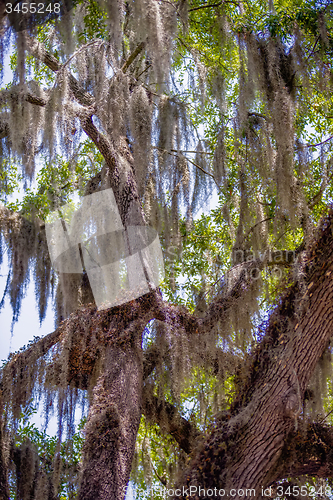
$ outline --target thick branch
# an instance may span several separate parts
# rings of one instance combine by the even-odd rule
[[[125,139],[119,142],[117,146],[117,154],[114,150],[110,142],[105,135],[99,132],[92,120],[92,116],[88,116],[80,120],[84,131],[87,135],[94,143],[103,156],[106,162],[106,168],[103,174],[104,179],[113,190],[122,221],[124,225],[145,225],[145,219],[138,193],[136,179],[135,181],[132,165],[132,158]]]
[[[41,61],[49,68],[54,72],[58,72],[62,67],[62,66],[56,57],[49,53],[42,44],[35,39],[26,37],[26,42],[28,51],[35,57]],[[75,97],[80,104],[84,106],[92,106],[95,100],[93,96],[86,92],[84,90],[79,83],[72,74],[69,74],[69,86]]]
[[[26,47],[29,52],[35,57],[45,64],[48,68],[55,72],[57,72],[61,67],[61,65],[57,58],[48,52],[45,48],[42,43],[38,41],[34,38],[26,36]]]
[[[321,142],[314,144],[309,144],[305,145],[308,147],[312,147],[313,148],[321,146],[333,139],[333,135],[331,136],[325,140]]]
[[[186,160],[192,164],[197,168],[203,172],[205,174],[213,178],[214,182],[217,184],[216,180],[213,174],[210,173],[205,170],[199,165],[192,160],[183,155]],[[154,147],[154,149],[158,149],[159,151],[167,153],[172,156],[177,157],[179,153],[179,151],[172,149],[169,151],[158,147]],[[186,153],[186,151],[182,151],[182,153]],[[192,151],[187,151],[190,152],[194,152]],[[176,153],[178,154],[173,154]]]
[[[152,395],[148,389],[145,389],[143,396],[143,412],[147,419],[150,421],[158,424],[163,432],[170,434],[177,442],[181,448],[188,454],[193,450],[200,435],[199,431],[187,420],[183,417],[180,414],[176,407],[171,404]]]
[[[141,44],[140,42],[134,51],[133,51],[125,62],[121,69],[123,73],[127,73],[126,72],[129,67],[134,61],[139,54],[141,53],[145,46],[145,42],[141,42]]]
[[[9,134],[9,127],[7,122],[0,122],[0,139],[4,139],[3,138],[8,136]]]
[[[189,9],[188,12],[191,12],[203,9],[210,8],[218,7],[223,3],[222,1],[214,4],[211,4],[203,5]]]
[[[9,95],[11,99],[16,100],[23,97],[29,103],[43,107],[48,103],[41,95],[36,95],[30,92],[22,93],[19,88],[19,86],[12,86],[8,92],[8,90],[4,90],[0,92],[0,102],[6,102]],[[41,91],[42,96],[45,93]],[[35,81],[35,85],[37,85]]]
[[[238,396],[231,410],[228,422],[221,418],[193,460],[191,465],[185,475],[185,484],[189,484],[214,488],[258,488],[275,480],[272,476],[272,472],[282,452],[287,435],[294,431],[295,423],[302,410],[303,395],[316,365],[326,348],[333,331],[333,243],[332,228],[333,210],[318,228],[317,238],[307,252],[306,263],[303,271],[306,290],[297,283],[290,288],[271,317],[264,339],[253,354],[253,361],[246,377],[243,372],[239,374]]]
[[[153,371],[157,363],[160,356],[160,352],[158,347],[154,344],[153,344],[144,352],[143,357],[143,380],[146,380]]]

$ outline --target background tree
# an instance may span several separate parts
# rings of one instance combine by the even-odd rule
[[[135,0],[131,1],[77,2],[67,13],[47,18],[27,17],[25,26],[15,21],[24,7],[11,1],[2,12],[2,57],[13,47],[10,59],[15,79],[1,91],[1,255],[8,251],[10,268],[5,292],[13,307],[13,321],[17,320],[29,275],[32,270],[41,322],[49,299],[55,303],[56,330],[10,357],[1,370],[0,475],[0,498],[38,498],[123,499],[130,476],[142,491],[152,489],[153,498],[161,498],[156,485],[193,487],[181,497],[196,498],[195,486],[205,488],[204,498],[212,498],[207,489],[236,488],[236,498],[243,498],[245,488],[254,489],[260,498],[262,487],[272,486],[272,497],[286,493],[289,498],[330,493],[332,434],[330,425],[332,301],[332,212],[327,209],[332,193],[332,4],[320,1],[220,2]],[[123,225],[152,225],[159,233],[164,251],[166,278],[161,288],[125,304],[99,312],[95,306],[87,274],[61,274],[52,270],[44,232],[48,214],[77,197],[112,187]],[[46,422],[53,410],[58,415],[58,437],[54,440],[18,424],[37,402],[44,406]],[[74,413],[79,404],[89,406],[81,458],[80,435],[75,434]],[[219,199],[216,209],[194,218],[214,192]],[[17,188],[26,191],[22,201],[12,202]],[[281,481],[289,479],[290,490],[278,488]]]

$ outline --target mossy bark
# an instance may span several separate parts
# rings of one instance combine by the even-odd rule
[[[9,500],[9,492],[8,483],[7,470],[5,462],[4,451],[3,446],[4,448],[3,435],[3,423],[1,417],[0,420],[0,500]],[[0,403],[0,409],[2,408]]]
[[[105,369],[98,381],[93,392],[93,398],[86,427],[86,438],[84,448],[82,475],[79,494],[79,500],[101,500],[124,499],[127,484],[129,480],[134,452],[137,433],[139,427],[141,416],[143,370],[142,365],[141,339],[137,338],[132,344],[124,347],[111,347],[107,348],[105,363]]]

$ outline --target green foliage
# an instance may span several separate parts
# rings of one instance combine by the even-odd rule
[[[99,39],[107,39],[108,35],[107,22],[106,24],[107,16],[106,11],[101,9],[101,4],[94,0],[87,3],[82,1],[78,4],[82,4],[86,3],[86,10],[87,14],[84,18],[84,22],[85,28],[83,32],[79,34],[79,42],[86,43],[90,40]]]
[[[33,189],[27,188],[23,199],[5,203],[8,209],[19,212],[25,217],[28,218],[33,215],[45,220],[50,211],[54,210],[61,204],[71,202],[74,195],[83,195],[85,187],[89,179],[98,173],[102,167],[103,161],[101,154],[97,152],[95,146],[88,140],[79,145],[76,153],[70,161],[66,160],[60,155],[56,155],[56,158],[50,162],[45,158],[42,159],[43,165],[38,172],[36,178],[36,188]],[[12,182],[18,187],[19,182],[19,176],[17,175]],[[12,187],[10,193],[14,193],[14,187]],[[11,174],[14,176],[15,169]]]
[[[199,0],[192,0],[189,5],[188,20],[178,16],[180,30],[174,44],[172,67],[173,85],[165,85],[163,92],[186,108],[190,125],[204,150],[199,164],[191,152],[186,154],[194,173],[199,166],[200,175],[214,174],[214,189],[218,197],[216,208],[195,218],[190,225],[183,217],[178,220],[180,244],[164,248],[166,276],[161,288],[165,298],[171,302],[185,306],[192,312],[198,308],[200,298],[208,302],[214,295],[222,276],[234,265],[233,254],[238,245],[251,255],[261,255],[268,250],[296,250],[311,231],[305,225],[304,214],[292,216],[281,212],[273,169],[261,170],[263,163],[268,164],[268,149],[277,147],[277,139],[272,132],[272,113],[264,90],[252,79],[247,46],[252,35],[266,47],[270,40],[281,45],[286,55],[297,40],[306,62],[305,70],[298,62],[294,70],[292,95],[296,104],[294,126],[295,144],[293,172],[295,183],[306,202],[309,210],[309,223],[316,225],[333,197],[332,141],[333,131],[333,97],[326,87],[332,79],[333,35],[332,2],[310,0],[276,0],[270,8],[266,0],[243,2],[241,10],[237,2],[221,2],[211,7]],[[35,187],[22,186],[22,175],[15,158],[3,157],[0,169],[0,199],[10,210],[17,211],[26,218],[37,217],[45,221],[50,212],[61,204],[75,202],[76,195],[83,195],[87,182],[101,170],[104,159],[90,140],[79,140],[71,158],[59,154],[52,160],[46,157],[39,158]],[[229,409],[234,396],[234,374],[227,373],[223,381],[210,368],[194,365],[183,384],[181,394],[176,396],[170,388],[171,362],[163,360],[165,371],[163,375],[153,373],[151,377],[155,395],[161,394],[200,430],[205,432],[214,422],[214,413]],[[164,435],[160,428],[142,418],[138,435],[136,455],[132,477],[137,489],[137,498],[164,498],[158,491],[159,486],[171,483],[176,472],[176,462],[184,463],[185,458],[173,438]],[[29,420],[35,412],[31,404],[22,414],[16,436],[16,447],[29,441],[35,446],[42,466],[50,474],[58,443],[57,438],[40,431]],[[262,287],[258,297],[259,313],[250,318],[256,326],[279,300],[282,291],[289,287],[293,277],[288,269],[280,274],[268,266],[261,274]],[[85,8],[84,25],[76,41],[75,51],[97,38],[108,42],[110,37],[107,13],[97,1],[81,2],[77,5]],[[66,470],[79,465],[82,443],[81,425],[70,441],[61,443],[61,455],[64,467],[61,483],[61,500],[75,497],[75,484],[69,494],[66,488]],[[56,83],[54,72],[28,55],[26,68],[31,78],[49,89]],[[60,47],[52,45],[53,22],[37,28],[37,38],[60,60]],[[241,350],[236,347],[237,333],[234,329],[227,343],[229,350],[241,357],[257,339],[245,342]],[[133,41],[125,18],[121,57],[125,60]],[[331,386],[324,402],[325,413],[329,412],[332,399]],[[152,84],[148,91],[157,98],[162,86]],[[9,62],[13,71],[17,66],[17,54],[14,50]],[[13,201],[14,195],[19,188],[24,190],[23,199]],[[133,86],[139,81],[138,71],[130,77]],[[215,172],[217,162],[221,168],[220,179]],[[15,499],[15,484],[11,483],[11,496]],[[201,205],[205,210],[205,200],[201,200]],[[172,197],[168,191],[169,207]],[[146,54],[147,67],[150,60]]]
[[[176,470],[176,466],[181,454],[175,445],[174,439],[170,436],[164,435],[156,424],[149,424],[144,417],[142,417],[137,439],[135,456],[132,473],[132,480],[134,484],[135,498],[142,500],[147,499],[162,500],[164,497],[163,490],[170,477],[173,477]]]
[[[11,162],[8,158],[4,158],[1,164],[0,169],[0,202],[5,203],[9,196],[16,192],[19,187],[19,182],[23,179],[18,172],[17,166]]]
[[[52,475],[54,471],[54,461],[59,449],[59,441],[57,436],[50,436],[44,431],[39,430],[36,424],[31,422],[31,418],[38,413],[33,405],[33,401],[31,401],[23,410],[18,421],[18,426],[14,438],[14,444],[17,449],[25,445],[33,446],[37,454],[39,461],[39,468],[44,471],[46,475],[52,479]],[[82,431],[87,419],[83,417],[77,426],[77,430],[72,437],[61,442],[60,447],[60,455],[62,463],[59,496],[59,500],[68,500],[76,498],[78,469],[81,458],[81,455],[84,439]],[[19,500],[16,493],[16,485],[13,473],[10,478],[10,496],[11,500]]]

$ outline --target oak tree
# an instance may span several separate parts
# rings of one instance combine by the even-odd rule
[[[145,489],[152,498],[220,498],[233,492],[233,498],[331,495],[333,436],[330,414],[332,402],[331,339],[333,328],[333,277],[332,147],[333,23],[331,2],[310,0],[232,1],[202,2],[198,0],[78,0],[71,2],[49,2],[49,10],[36,14],[33,3],[8,2],[0,7],[2,63],[9,58],[14,80],[0,90],[0,173],[0,257],[8,256],[9,272],[1,307],[9,296],[15,323],[31,272],[34,280],[40,321],[44,319],[48,302],[54,305],[56,330],[10,356],[0,372],[0,499],[123,499],[130,479],[137,488],[137,498],[143,498]],[[89,196],[112,189],[123,228],[151,226],[158,233],[163,251],[165,279],[141,295],[103,308],[96,304],[88,269],[63,272],[52,265],[46,236],[51,215]],[[57,415],[58,435],[53,440],[27,421],[37,404],[47,423],[53,412]],[[89,407],[82,438],[75,428],[75,409]],[[208,200],[213,197],[217,206],[209,210]],[[25,194],[15,201],[17,190]]]

